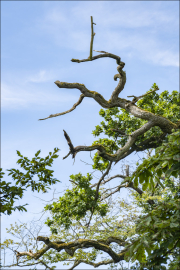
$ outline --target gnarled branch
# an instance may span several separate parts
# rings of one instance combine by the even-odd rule
[[[131,101],[117,97],[116,99],[112,98],[108,101],[104,99],[102,95],[95,91],[91,91],[86,88],[84,84],[76,83],[71,83],[56,81],[55,84],[60,88],[66,88],[70,89],[74,88],[79,89],[84,96],[87,97],[93,98],[101,107],[108,109],[108,108],[119,107],[124,109],[131,114],[136,117],[144,120],[151,121],[153,122],[153,126],[158,126],[163,130],[161,131],[171,134],[173,129],[177,129],[180,125],[172,123],[169,119],[159,115],[156,115],[148,111],[142,109],[133,104],[132,103]],[[113,98],[115,95],[116,97],[119,90],[116,91],[116,88],[113,93]]]
[[[124,248],[120,253],[116,253],[109,245],[111,244],[109,243],[115,242],[123,246],[125,245],[125,242],[120,239],[116,237],[109,237],[104,241],[93,240],[85,239],[79,239],[72,242],[68,242],[68,243],[61,242],[59,243],[55,241],[51,241],[48,237],[38,236],[36,241],[41,241],[45,243],[46,246],[42,248],[42,249],[35,253],[23,252],[18,252],[18,257],[27,256],[29,256],[36,260],[38,259],[46,252],[51,248],[59,252],[63,250],[74,250],[81,248],[88,248],[93,247],[96,249],[103,251],[108,254],[114,260],[112,261],[116,263],[124,259],[124,254],[127,249],[128,248]]]

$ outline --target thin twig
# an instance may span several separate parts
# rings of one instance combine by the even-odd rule
[[[131,104],[135,104],[138,100],[145,96],[150,94],[160,89],[157,87],[155,89],[145,94],[138,97],[133,95],[131,96],[126,96],[129,97],[133,97],[133,101],[132,99]]]
[[[74,104],[72,108],[64,112],[60,113],[52,114],[45,118],[41,119],[38,120],[46,120],[46,119],[55,117],[66,114],[74,110],[82,101],[85,96],[84,94],[81,94],[78,101]]]

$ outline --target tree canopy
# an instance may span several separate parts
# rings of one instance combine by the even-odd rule
[[[129,96],[132,100],[118,97],[126,84],[126,73],[123,69],[125,65],[119,56],[103,51],[97,51],[101,54],[93,56],[93,42],[94,38],[93,19],[91,16],[91,35],[90,54],[87,59],[72,59],[71,61],[77,63],[96,60],[105,57],[112,58],[116,60],[118,74],[114,74],[114,80],[119,82],[107,101],[102,94],[89,90],[84,84],[55,81],[55,84],[60,88],[77,88],[81,93],[79,100],[68,111],[56,114],[52,114],[42,120],[59,116],[69,113],[78,107],[85,97],[91,98],[102,107],[99,113],[103,120],[92,132],[96,139],[91,146],[74,146],[69,135],[64,129],[64,135],[69,147],[69,152],[64,159],[71,155],[73,159],[81,151],[88,152],[98,150],[94,154],[92,168],[99,172],[100,177],[92,185],[93,173],[70,175],[71,189],[67,189],[65,193],[56,201],[45,206],[44,210],[50,213],[45,223],[49,228],[51,233],[48,237],[38,234],[32,238],[29,233],[28,245],[24,245],[23,230],[27,229],[27,224],[11,226],[8,232],[21,239],[17,241],[6,239],[2,244],[2,248],[9,248],[13,250],[16,256],[16,263],[7,266],[32,266],[43,265],[48,269],[54,269],[56,263],[61,262],[67,264],[74,264],[68,269],[74,269],[82,263],[96,267],[103,265],[109,265],[110,269],[127,269],[122,263],[131,263],[131,269],[167,269],[171,270],[179,269],[180,233],[179,223],[180,219],[180,189],[178,184],[180,153],[180,130],[179,111],[180,99],[177,90],[170,93],[166,90],[158,94],[159,87],[154,82],[149,91],[140,96]],[[2,192],[2,201],[1,212],[10,214],[15,210],[25,210],[24,206],[18,207],[13,206],[16,196],[21,198],[24,191],[23,187],[31,187],[33,191],[46,191],[50,184],[55,184],[58,180],[53,177],[53,171],[45,168],[52,165],[54,159],[58,157],[58,147],[44,159],[39,157],[40,150],[31,161],[17,152],[20,158],[17,163],[27,172],[25,173],[15,169],[8,170],[10,175],[19,187],[14,187],[4,181],[1,182]],[[127,159],[132,153],[144,153],[144,158],[130,166]],[[113,169],[116,164],[124,161],[126,166],[125,173],[113,174]],[[129,192],[130,201],[122,200],[120,192],[123,188]],[[38,181],[33,180],[35,173],[38,177]],[[110,188],[107,184],[112,183]]]

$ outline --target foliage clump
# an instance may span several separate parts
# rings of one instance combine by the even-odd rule
[[[92,212],[90,213],[97,212],[102,216],[106,215],[109,206],[105,203],[100,203],[100,201],[95,199],[96,197],[96,189],[93,189],[90,187],[92,178],[94,178],[88,172],[87,176],[84,176],[80,173],[75,175],[71,175],[70,177],[72,184],[72,189],[67,189],[63,196],[59,198],[58,201],[46,206],[44,210],[50,210],[53,217],[52,221],[48,218],[46,222],[47,225],[50,226],[53,233],[58,231],[52,227],[54,223],[59,226],[63,226],[68,229],[72,223],[73,218],[77,221],[84,217],[88,211]]]

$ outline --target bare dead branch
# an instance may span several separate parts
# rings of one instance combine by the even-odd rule
[[[72,108],[64,112],[60,113],[52,114],[48,117],[47,118],[39,119],[40,120],[46,120],[46,119],[55,117],[63,115],[68,113],[74,110],[82,101],[85,96],[83,95],[85,94],[81,94],[79,100],[74,104]]]
[[[97,25],[93,22],[93,18],[91,15],[91,37],[90,48],[90,52],[89,59],[92,60],[93,48],[93,43],[95,34],[93,28],[93,24]]]
[[[124,62],[120,62],[120,63],[117,68],[118,74],[116,74],[114,75],[114,79],[116,82],[118,77],[119,78],[119,82],[115,89],[112,93],[110,100],[112,100],[112,102],[116,100],[121,92],[124,88],[126,81],[126,72],[122,70],[125,65],[125,63]]]
[[[131,101],[124,99],[118,98],[114,99],[110,99],[109,101],[105,100],[103,96],[97,92],[95,91],[91,91],[86,88],[84,84],[76,83],[71,83],[56,81],[55,84],[60,88],[67,88],[71,89],[74,88],[79,89],[84,96],[87,97],[93,98],[99,104],[104,108],[108,108],[119,107],[124,109],[128,112],[132,114],[134,116],[138,118],[153,122],[153,126],[159,126],[162,130],[162,131],[167,133],[171,133],[173,129],[175,129],[179,128],[178,124],[173,123],[168,119],[162,116],[158,115],[156,115],[150,112],[137,107],[137,106],[131,103]],[[117,92],[115,92],[112,96],[116,96]]]
[[[73,145],[71,141],[69,136],[68,135],[64,129],[63,132],[64,130],[64,135],[66,139],[70,149],[70,153],[72,154],[72,158],[75,158],[76,153]]]
[[[91,60],[89,58],[80,60],[78,59],[74,59],[74,58],[70,60],[73,62],[81,63],[82,62],[92,61],[97,59],[107,57],[115,59],[117,64],[119,65],[121,63],[121,59],[120,57],[116,55],[111,53],[106,52],[104,53],[99,55],[93,56]]]
[[[86,88],[84,84],[76,83],[71,83],[56,81],[55,84],[60,88],[64,88],[71,89],[75,88],[80,90],[82,94],[84,94],[85,97],[89,97],[95,99],[99,104],[105,108],[109,108],[112,106],[107,102],[109,101],[106,101],[102,95],[95,91],[91,91]]]
[[[94,50],[92,51],[103,53],[109,53],[105,51],[100,51]]]

